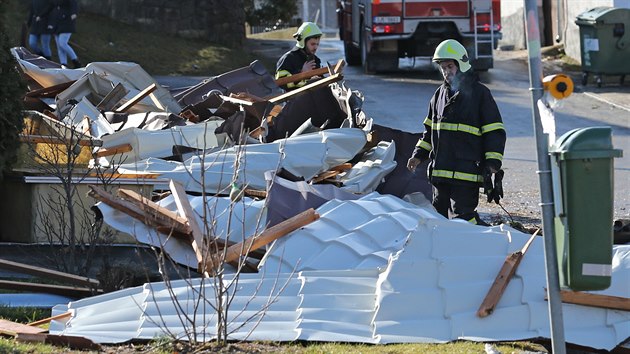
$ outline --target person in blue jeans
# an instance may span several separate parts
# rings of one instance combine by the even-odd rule
[[[41,55],[50,61],[52,54],[50,46],[51,32],[48,27],[48,18],[54,7],[50,0],[32,0],[31,2],[29,14],[27,22],[29,29],[29,47],[34,54]]]
[[[78,9],[77,0],[53,0],[54,7],[51,13],[48,27],[53,30],[60,64],[64,66],[68,65],[68,58],[72,63],[75,69],[82,66],[78,59],[77,54],[69,44],[69,41],[72,34],[76,32],[76,22]]]

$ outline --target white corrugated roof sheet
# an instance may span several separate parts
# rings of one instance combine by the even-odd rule
[[[394,197],[374,193],[357,200],[341,202],[334,200],[319,207],[320,219],[276,242],[257,274],[243,274],[233,283],[233,275],[226,275],[222,280],[236,297],[230,308],[230,337],[234,339],[263,340],[310,340],[378,343],[417,342],[442,342],[460,339],[492,341],[497,340],[516,340],[549,335],[547,304],[544,300],[545,276],[542,238],[534,241],[492,315],[482,319],[476,316],[476,311],[507,255],[520,249],[530,236],[505,226],[487,228],[445,219],[428,208],[419,207]],[[212,305],[216,279],[193,280],[179,280],[171,283],[170,293],[161,282],[81,300],[56,307],[54,313],[71,310],[73,315],[66,324],[56,321],[50,326],[51,333],[84,336],[98,342],[121,342],[136,338],[150,339],[168,332],[186,339],[185,333],[196,332],[198,340],[209,340],[214,336],[216,320]],[[630,312],[565,304],[563,308],[565,336],[568,342],[600,349],[612,349],[630,336]],[[596,293],[627,297],[630,287],[630,246],[614,246],[612,287]],[[205,292],[208,303],[195,307],[198,291]],[[182,311],[189,315],[196,314],[196,325],[182,321]]]

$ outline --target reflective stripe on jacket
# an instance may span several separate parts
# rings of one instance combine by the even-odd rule
[[[489,89],[478,81],[472,73],[457,74],[461,80],[459,90],[453,94],[450,93],[448,84],[444,83],[438,88],[431,99],[427,116],[424,122],[425,132],[417,144],[412,156],[424,160],[430,158],[431,182],[470,183],[481,185],[484,164],[487,160],[494,159],[493,165],[500,167],[505,147],[506,134],[500,113]]]
[[[321,68],[321,61],[317,56],[313,55],[309,57],[304,50],[296,46],[294,48],[284,54],[277,62],[275,79],[277,80],[283,77],[294,75],[300,73],[305,63],[310,60],[315,60],[316,68]],[[307,80],[303,80],[295,83],[290,83],[281,87],[285,90],[292,90],[304,86],[307,82]]]

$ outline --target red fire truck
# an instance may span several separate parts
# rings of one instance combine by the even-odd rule
[[[497,47],[498,41],[501,37],[500,12],[500,0],[338,0],[338,16],[340,37],[344,44],[346,62],[350,65],[363,65],[365,72],[391,71],[398,69],[398,58],[431,57],[436,46],[445,39],[456,39],[466,47],[474,69],[478,71],[486,71],[493,66],[493,49]]]

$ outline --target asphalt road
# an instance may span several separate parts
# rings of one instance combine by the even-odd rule
[[[504,181],[505,197],[502,203],[508,212],[519,216],[519,220],[525,224],[540,224],[540,203],[537,153],[532,114],[529,75],[526,58],[519,58],[514,55],[503,55],[499,53],[495,61],[495,68],[482,75],[482,81],[491,89],[502,114],[508,135],[504,163],[506,174]],[[364,110],[378,124],[409,132],[422,132],[421,122],[425,117],[429,99],[441,81],[440,75],[428,60],[401,60],[399,64],[400,71],[396,73],[373,75],[365,75],[359,67],[345,67],[344,78],[349,88],[360,91],[365,95]],[[611,104],[607,99],[599,99],[598,93],[578,86],[576,91],[581,90],[561,102],[555,109],[556,133],[558,137],[571,129],[598,126],[608,126],[612,128],[614,148],[624,150],[625,156],[614,160],[614,210],[615,218],[630,218],[630,110],[620,105]],[[340,40],[323,40],[318,53],[322,60],[333,63],[343,56],[343,48]],[[490,220],[496,215],[505,218],[506,214],[499,206],[481,201],[479,210]],[[630,92],[625,84],[626,93],[613,97],[623,103],[624,97],[630,108]],[[558,72],[547,72],[547,65],[543,71],[545,75]],[[602,200],[593,195],[593,201]],[[614,86],[608,92],[614,92]]]
[[[491,90],[502,114],[508,135],[504,164],[506,175],[504,181],[505,198],[502,202],[505,212],[498,205],[481,202],[479,209],[485,219],[490,221],[496,219],[509,220],[508,212],[523,224],[533,226],[540,225],[539,184],[536,142],[533,125],[532,109],[527,58],[521,54],[508,52],[498,52],[493,69],[482,75],[482,80]],[[417,133],[423,130],[421,123],[425,116],[429,99],[441,81],[440,75],[430,62],[425,60],[401,60],[398,73],[365,75],[359,67],[345,67],[344,78],[347,87],[362,92],[365,98],[363,109],[377,124],[406,132]],[[614,218],[630,219],[630,89],[627,82],[624,87],[614,86],[601,89],[582,87],[576,81],[576,92],[555,107],[556,137],[572,129],[597,126],[611,126],[613,135],[613,147],[624,151],[624,157],[614,159]],[[317,53],[323,62],[335,63],[344,56],[342,42],[336,39],[324,38]],[[263,41],[255,45],[260,55],[279,56],[293,45],[293,41]],[[175,86],[200,80],[198,78],[181,78],[177,82],[161,77],[158,81]],[[556,73],[553,66],[546,62],[543,70],[545,75]],[[601,198],[593,196],[593,202],[602,202]]]

